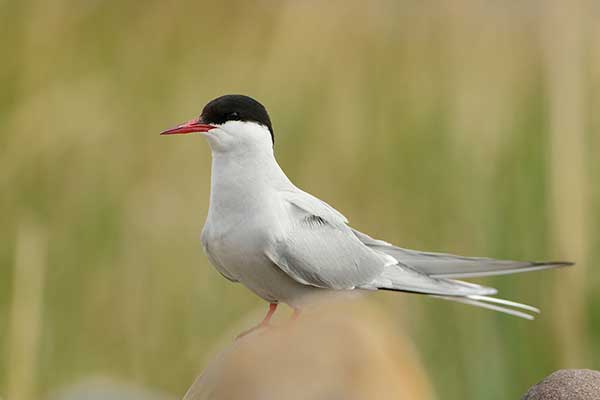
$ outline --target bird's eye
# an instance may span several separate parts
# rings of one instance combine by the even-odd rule
[[[239,114],[237,112],[233,112],[229,114],[229,119],[239,119]]]

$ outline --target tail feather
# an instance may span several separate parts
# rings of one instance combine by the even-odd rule
[[[539,313],[538,309],[534,307],[519,303],[512,302],[507,300],[482,296],[457,297],[447,296],[434,296],[436,295],[430,297],[433,297],[458,302],[465,304],[487,309],[518,317],[529,320],[534,320],[535,318],[533,315],[520,311],[506,307],[501,306],[496,304],[501,304],[513,306],[513,307],[523,309],[537,313]]]
[[[494,295],[497,291],[493,288],[482,286],[469,282],[431,277],[409,266],[400,263],[385,266],[384,270],[371,284],[362,286],[363,289],[374,289],[409,292],[423,294],[447,296],[460,296],[464,297],[472,295]]]
[[[428,295],[434,297],[488,309],[530,320],[535,318],[530,313],[540,313],[539,309],[532,306],[500,298],[490,297],[498,292],[493,288],[478,285],[470,282],[432,277],[408,266],[401,264],[387,265],[382,274],[374,281],[372,285],[363,287],[365,289],[372,289],[398,291]]]
[[[475,295],[471,296],[468,296],[470,299],[492,303],[504,305],[510,307],[517,308],[529,311],[538,314],[540,313],[540,309],[536,307],[521,303],[511,301],[504,299],[491,297],[487,296],[482,296]]]
[[[419,251],[401,248],[381,240],[375,239],[363,233],[353,229],[355,236],[365,245],[377,253],[393,258],[398,263],[387,265],[380,277],[369,286],[364,288],[374,289],[413,292],[493,310],[526,319],[535,319],[530,313],[540,313],[539,309],[531,306],[490,296],[496,293],[495,289],[457,280],[455,278],[462,278],[481,277],[534,271],[575,265],[571,262],[561,261],[538,262],[502,260],[478,257],[467,257],[449,254]]]

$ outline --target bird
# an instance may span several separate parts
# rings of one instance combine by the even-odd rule
[[[206,138],[210,147],[212,159],[209,208],[201,238],[202,247],[210,263],[228,280],[240,283],[269,303],[268,312],[260,323],[243,333],[240,337],[261,328],[267,327],[279,304],[284,303],[294,309],[293,318],[297,318],[301,310],[318,299],[341,293],[385,290],[426,295],[485,308],[531,320],[539,308],[495,297],[497,289],[458,279],[525,272],[574,265],[566,261],[537,262],[501,260],[406,249],[372,237],[350,226],[347,218],[332,206],[295,186],[286,175],[276,160],[274,152],[274,130],[267,110],[260,102],[246,95],[230,94],[216,98],[206,104],[199,117],[160,133],[166,135],[199,133]]]

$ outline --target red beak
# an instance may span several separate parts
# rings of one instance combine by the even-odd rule
[[[207,132],[212,129],[215,129],[216,127],[211,125],[202,123],[200,119],[192,120],[186,123],[180,125],[174,128],[169,129],[164,131],[160,133],[161,135],[178,134],[184,134],[196,132]]]

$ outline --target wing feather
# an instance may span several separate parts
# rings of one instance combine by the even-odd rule
[[[501,260],[478,257],[467,257],[443,253],[425,252],[401,248],[381,240],[374,239],[363,233],[353,229],[354,234],[366,245],[374,250],[391,256],[401,263],[406,264],[432,277],[445,278],[465,278],[518,273],[573,265],[573,263],[560,261],[540,262]]]
[[[298,282],[322,288],[341,289],[351,289],[372,282],[383,270],[386,264],[396,262],[390,257],[374,252],[358,240],[346,223],[346,218],[332,207],[305,192],[282,192],[282,197],[289,204],[288,212],[289,222],[280,237],[276,239],[266,255],[286,273]]]

